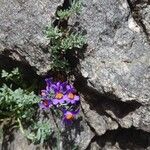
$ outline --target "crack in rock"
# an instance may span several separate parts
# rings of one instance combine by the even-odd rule
[[[150,8],[150,2],[147,0],[127,0],[131,10],[132,16],[137,23],[142,29],[145,34],[148,41],[150,42],[150,37],[149,39],[150,33],[150,21],[149,23],[150,16],[150,12],[149,14]]]
[[[82,96],[81,103],[84,114],[89,125],[93,128],[96,133],[96,134],[100,135],[104,134],[107,130],[111,130],[116,129],[121,125],[119,121],[117,120],[121,119],[120,120],[124,118],[126,116],[142,106],[141,104],[135,101],[123,102],[119,101],[119,100],[115,95],[112,95],[108,93],[106,93],[106,95],[100,93],[94,89],[91,89],[93,88],[87,86],[87,82],[86,79],[81,76],[78,76],[76,79],[75,85],[76,85],[78,90],[82,93]],[[118,99],[118,100],[114,100],[117,99]]]

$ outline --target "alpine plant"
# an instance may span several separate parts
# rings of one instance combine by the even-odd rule
[[[41,90],[41,100],[39,104],[39,107],[43,110],[54,109],[60,111],[62,116],[62,122],[66,125],[71,125],[75,119],[78,114],[79,114],[80,98],[75,89],[72,85],[66,82],[53,82],[52,78],[47,78],[49,79],[45,79],[46,83],[46,88],[43,90]]]

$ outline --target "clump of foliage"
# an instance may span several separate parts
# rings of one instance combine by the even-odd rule
[[[24,75],[24,73],[23,69],[16,67],[17,68],[13,68],[11,71],[7,71],[3,69],[1,71],[1,78],[5,81],[3,82],[7,82],[8,83],[6,84],[11,86],[11,88],[19,87],[23,89],[27,89],[25,90],[31,92],[33,91],[37,91],[38,90],[38,86],[34,86],[37,84],[38,80],[37,78],[33,78],[30,80],[28,80],[29,74],[27,78],[27,75]]]
[[[57,13],[58,19],[63,20],[68,20],[68,18],[72,15],[76,13],[79,13],[81,10],[81,1],[75,0],[72,2],[72,3],[70,8],[66,10],[62,10],[62,9],[57,11]]]
[[[49,140],[49,138],[53,132],[53,131],[48,121],[37,121],[39,122],[34,122],[28,130],[24,131],[23,127],[22,126],[20,122],[20,124],[21,130],[24,135],[30,140],[34,143],[37,144],[35,143],[39,143],[43,144],[48,138]]]
[[[66,23],[66,22],[69,18],[72,15],[79,12],[81,8],[81,2],[76,0],[74,1],[73,1],[70,8],[66,10],[58,10],[57,13],[57,17],[58,23],[56,26],[52,25],[48,26],[45,32],[50,41],[49,47],[51,52],[52,58],[52,69],[55,70],[60,70],[67,71],[70,69],[70,65],[68,62],[67,54],[70,53],[72,56],[77,54],[82,48],[86,43],[85,37],[80,33],[75,31],[73,28],[74,27],[69,27],[67,24],[65,27],[60,25],[61,24]]]
[[[30,92],[27,90],[19,87],[16,89],[12,89],[13,85],[11,83],[10,87],[4,83],[0,89],[0,122],[5,122],[6,118],[8,120],[12,120],[13,124],[17,124],[24,136],[29,139],[33,142],[38,143],[43,143],[51,133],[51,128],[48,122],[38,122],[36,119],[37,114],[38,104],[40,101],[40,97],[34,94],[34,91]],[[22,75],[20,73],[18,68],[16,68],[9,72],[2,70],[2,72],[1,77],[5,79],[6,81],[11,80],[14,82],[18,81],[18,78],[21,82]]]
[[[1,76],[3,79],[4,77],[7,82],[9,80],[17,82],[21,80],[22,80],[22,76],[21,73],[20,73],[18,68],[14,68],[10,73],[5,70],[2,70],[2,75]]]
[[[53,131],[48,121],[42,120],[38,121],[38,112],[37,114],[38,107],[38,103],[42,110],[46,110],[50,108],[55,111],[61,112],[62,122],[66,125],[71,125],[74,121],[79,112],[79,104],[80,106],[79,96],[76,91],[74,87],[68,83],[64,82],[63,83],[59,82],[54,82],[48,78],[46,81],[47,85],[45,90],[42,90],[41,97],[37,96],[33,91],[35,84],[28,87],[25,83],[22,75],[18,68],[16,68],[9,72],[2,70],[1,73],[1,79],[7,83],[3,84],[0,88],[0,122],[5,122],[6,119],[14,122],[12,123],[16,125],[24,135],[28,139],[35,143],[43,143],[52,135]],[[75,31],[72,27],[68,26],[68,20],[70,16],[74,14],[79,12],[81,8],[81,2],[77,0],[73,0],[68,9],[61,9],[56,12],[56,18],[58,21],[58,25],[52,25],[47,28],[45,32],[47,36],[50,40],[49,48],[51,52],[52,56],[52,70],[57,71],[69,71],[71,67],[68,61],[68,53],[72,55],[72,56],[77,55],[86,43],[85,38],[82,34],[77,31]],[[4,132],[2,124],[0,127],[1,131],[0,133]],[[67,24],[63,27],[62,24]]]
[[[29,93],[26,91],[20,88],[13,90],[6,85],[3,85],[0,89],[0,113],[4,115],[1,115],[1,117],[9,117],[17,119],[17,118],[29,120],[33,117],[35,111],[33,105],[36,105],[38,103],[39,99],[33,92]],[[31,113],[32,112],[34,113]]]
[[[1,115],[3,111],[4,112],[5,112],[6,117],[15,118],[26,119],[30,118],[28,119],[30,120],[32,113],[30,112],[34,112],[34,108],[30,106],[32,106],[37,104],[39,100],[38,96],[33,93],[35,92],[30,92],[24,89],[22,89],[19,87],[16,89],[12,89],[13,85],[13,83],[20,81],[19,83],[23,81],[21,81],[22,76],[20,73],[18,68],[16,68],[11,71],[12,72],[8,72],[4,70],[2,70],[1,78],[5,79],[6,81],[11,80],[12,82],[12,83],[9,88],[8,85],[4,84],[2,86],[0,89],[0,109]],[[2,117],[2,115],[0,116]]]

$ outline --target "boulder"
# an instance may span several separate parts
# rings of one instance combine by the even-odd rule
[[[34,68],[39,74],[46,73],[50,68],[51,61],[50,60],[50,54],[48,50],[47,51],[47,46],[49,43],[49,41],[44,34],[44,29],[45,31],[46,26],[51,25],[52,21],[52,19],[55,15],[56,10],[58,6],[62,5],[63,1],[61,0],[55,0],[51,1],[47,0],[40,1],[42,0],[4,0],[0,2],[0,55],[4,54],[4,55],[12,58],[15,60],[23,62],[28,64]],[[0,61],[3,61],[2,57]]]
[[[150,132],[149,126],[150,122],[149,118],[150,90],[150,46],[145,29],[135,18],[132,13],[134,9],[132,11],[131,3],[125,0],[121,1],[115,0],[100,0],[102,1],[94,0],[83,0],[83,7],[80,15],[73,16],[70,20],[71,25],[79,24],[82,29],[86,31],[86,35],[88,46],[83,60],[80,60],[80,64],[79,66],[81,74],[77,75],[77,83],[82,94],[83,94],[82,106],[86,118],[93,130],[100,136],[109,130],[118,130],[119,126],[123,128],[129,128],[135,127],[136,129],[140,129],[144,131]],[[145,8],[148,11],[145,16],[149,16],[148,5],[139,11],[143,12]],[[147,20],[147,17],[143,17],[143,22]],[[149,26],[145,28],[148,30]],[[82,83],[83,79],[86,81]]]

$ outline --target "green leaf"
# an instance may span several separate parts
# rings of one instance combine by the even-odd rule
[[[8,72],[7,72],[4,70],[2,70],[1,78],[2,76],[2,78],[6,78],[8,76]]]

